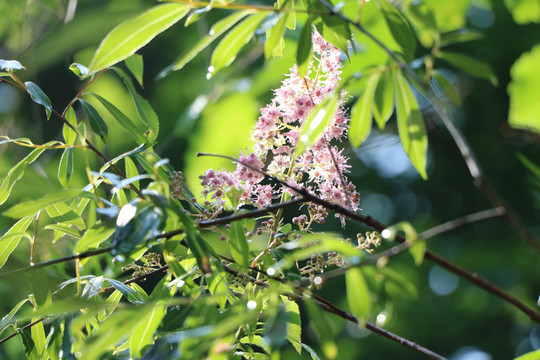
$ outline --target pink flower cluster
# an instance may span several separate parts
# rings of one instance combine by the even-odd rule
[[[334,117],[320,140],[296,159],[293,155],[301,126],[314,107],[336,90],[341,72],[342,63],[340,50],[327,42],[316,30],[312,36],[313,49],[315,54],[315,60],[311,63],[305,76],[300,78],[296,65],[291,68],[288,78],[284,80],[281,87],[275,91],[275,97],[269,105],[261,109],[261,114],[252,132],[253,152],[239,157],[239,161],[277,177],[298,188],[304,188],[321,198],[354,210],[358,209],[359,195],[355,190],[355,186],[342,175],[350,170],[347,160],[336,146],[330,145],[330,141],[341,141],[346,134],[348,119],[343,106],[343,98]],[[276,185],[262,185],[264,177],[261,173],[252,170],[240,163],[232,173],[209,170],[200,177],[204,186],[203,195],[211,197],[211,207],[219,213],[223,208],[226,196],[236,197],[233,203],[248,204],[264,208],[282,196],[284,191],[291,193],[289,189]],[[327,212],[324,208],[310,207],[310,213],[315,221],[323,222]],[[292,192],[293,197],[299,195]]]

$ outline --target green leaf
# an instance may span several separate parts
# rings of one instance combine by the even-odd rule
[[[72,63],[69,67],[69,68],[74,74],[80,78],[83,78],[87,76],[89,71],[89,70],[86,66],[76,63]]]
[[[540,61],[540,45],[536,45],[531,51],[523,54],[512,66],[511,71],[511,81],[507,89],[510,98],[509,121],[510,126],[516,128],[525,129],[540,134],[540,108],[539,104],[540,100],[540,74],[538,70],[538,65]]]
[[[224,310],[227,302],[227,296],[229,289],[227,285],[225,272],[220,270],[215,267],[212,267],[212,272],[206,276],[206,281],[210,292],[214,297],[216,299],[217,303],[222,310]]]
[[[143,59],[142,55],[136,54],[134,54],[126,59],[125,58],[125,63],[130,72],[131,72],[141,87],[143,87],[143,72],[144,66]]]
[[[439,41],[440,37],[437,27],[435,17],[428,4],[427,3],[415,1],[406,2],[406,6],[405,10],[408,17],[416,31],[419,39],[422,45],[427,48],[432,47],[434,43]]]
[[[70,226],[66,225],[50,225],[52,224],[44,226],[46,230],[47,229],[55,231],[58,235],[54,234],[56,239],[57,235],[59,239],[62,235],[68,235],[76,239],[80,239],[81,235],[80,231],[71,228]]]
[[[357,317],[359,326],[363,328],[371,310],[371,300],[369,290],[361,269],[356,267],[352,267],[347,270],[345,276],[348,302],[351,313]]]
[[[153,343],[154,334],[166,313],[166,307],[159,303],[154,306],[152,310],[146,312],[140,317],[140,321],[134,326],[129,339],[130,353],[131,358],[139,358],[143,353],[143,349],[147,346]]]
[[[540,23],[540,4],[535,0],[504,0],[505,4],[512,13],[515,22],[519,24]]]
[[[86,191],[73,189],[66,189],[50,193],[37,200],[21,203],[15,205],[3,213],[6,216],[13,218],[21,218],[35,215],[37,212],[60,202],[68,202],[78,198],[85,198],[94,199],[94,194]]]
[[[391,234],[394,234],[400,231],[404,232],[407,243],[410,245],[409,250],[413,258],[416,265],[418,266],[422,264],[424,258],[426,246],[424,241],[419,240],[417,231],[414,228],[409,222],[403,221],[390,227]]]
[[[441,35],[440,46],[442,47],[455,44],[461,43],[478,40],[482,38],[483,36],[481,32],[475,30],[463,28],[458,30],[445,33]]]
[[[287,338],[291,343],[297,352],[301,355],[301,348],[302,350],[301,341],[301,319],[298,304],[294,301],[289,299],[287,296],[281,295],[281,299],[285,305],[288,317],[287,326]]]
[[[62,155],[59,166],[58,171],[58,178],[61,184],[64,188],[68,187],[69,180],[73,172],[73,148],[70,147],[65,149]]]
[[[38,359],[42,359],[47,356],[44,356],[47,351],[46,346],[46,338],[44,329],[43,322],[40,322],[31,327],[31,337],[35,345],[38,357]],[[40,319],[39,317],[32,318],[32,322]]]
[[[411,61],[414,57],[416,48],[416,41],[412,30],[409,24],[397,9],[386,0],[376,0],[377,4],[382,11],[386,23],[393,37],[400,46],[404,56],[407,61]]]
[[[452,85],[448,79],[438,72],[434,72],[433,75],[431,84],[435,92],[439,98],[447,98],[450,102],[456,106],[459,106],[461,103],[461,99],[459,93],[456,88]]]
[[[265,12],[260,12],[251,15],[227,34],[216,47],[212,54],[211,61],[211,65],[209,69],[208,76],[210,77],[214,75],[223,68],[228,66],[236,57],[238,53],[254,35],[255,31],[268,14]]]
[[[540,349],[537,349],[520,356],[514,359],[515,360],[536,360],[540,358]]]
[[[232,255],[234,260],[239,264],[243,266],[249,266],[249,246],[246,238],[244,232],[241,222],[237,221],[231,223],[230,234],[230,246]]]
[[[184,4],[162,4],[151,8],[138,16],[123,22],[113,29],[103,40],[96,51],[89,67],[91,74],[113,65],[129,57],[152,40],[156,36],[167,29],[181,19],[188,13],[190,8]]]
[[[426,155],[428,142],[423,120],[418,104],[408,82],[406,81],[401,72],[396,72],[396,109],[399,136],[403,147],[409,158],[423,179],[427,179],[426,166]]]
[[[348,134],[349,139],[354,148],[358,148],[365,140],[369,135],[372,125],[372,108],[375,91],[377,87],[380,78],[380,74],[377,73],[369,77],[365,90],[351,110],[351,119]]]
[[[77,135],[75,131],[72,129],[66,124],[64,124],[63,127],[63,136],[66,144],[69,145],[73,145],[75,141]],[[65,116],[66,120],[73,126],[76,128],[77,126],[77,121],[76,114],[73,108],[74,107],[70,107],[67,112]]]
[[[0,239],[0,268],[4,266],[11,253],[13,252],[18,245],[22,237],[26,235],[25,231],[33,221],[33,219],[29,217],[20,220],[11,227]]]
[[[10,71],[24,69],[26,68],[18,61],[16,60],[6,60],[0,59],[0,68],[6,70],[6,71]]]
[[[43,106],[46,112],[47,120],[50,118],[52,111],[52,105],[50,100],[48,96],[43,92],[39,86],[32,82],[28,81],[25,84],[27,91],[30,95],[32,100],[36,103]]]
[[[306,306],[312,328],[314,329],[319,336],[321,341],[320,345],[326,357],[330,359],[336,358],[338,354],[338,348],[335,343],[333,337],[333,327],[327,315],[316,305],[315,301],[310,298],[306,298],[304,302]]]
[[[339,101],[340,99],[338,94],[334,94],[333,96],[330,96],[324,101],[313,109],[302,125],[294,154],[296,158],[302,154],[306,149],[308,147],[316,143],[323,135],[327,127],[331,122],[335,114],[339,107]]]
[[[62,202],[53,205],[46,208],[46,211],[50,218],[51,222],[64,224],[67,225],[73,225],[82,230],[86,228],[84,221],[78,213],[70,206]]]
[[[498,83],[497,78],[492,71],[489,65],[484,62],[478,60],[468,56],[462,54],[451,52],[441,52],[436,53],[436,57],[463,71],[473,76],[484,79],[489,80],[495,87]]]
[[[102,103],[102,104],[124,130],[132,135],[138,143],[142,143],[148,141],[143,134],[144,134],[146,130],[140,122],[134,122],[129,118],[120,110],[114,105],[100,95],[93,93],[89,93]]]
[[[266,35],[267,39],[265,43],[264,52],[267,59],[274,57],[281,57],[283,52],[284,44],[284,40],[283,38],[285,31],[290,12],[286,11],[278,14],[274,20],[275,25],[268,29],[267,28]]]
[[[27,298],[21,301],[7,314],[0,320],[0,334],[12,323],[12,319],[24,304],[30,300]]]
[[[323,29],[321,33],[326,40],[338,48],[348,57],[348,42],[351,38],[351,33],[350,29],[349,24],[343,21],[335,16],[323,16]]]
[[[391,69],[383,73],[380,78],[374,95],[373,114],[377,124],[380,129],[384,129],[386,123],[391,116],[394,110],[394,98],[395,94],[394,83],[394,73]]]
[[[8,199],[15,184],[24,174],[26,167],[37,159],[46,149],[42,148],[36,148],[28,155],[16,165],[10,169],[8,173],[5,177],[0,187],[0,205],[4,203]]]
[[[110,284],[131,302],[131,303],[136,304],[144,304],[145,302],[145,298],[138,292],[127,285],[117,280],[113,279],[105,279],[110,282]]]
[[[314,19],[314,16],[310,16],[307,20],[303,27],[301,31],[300,37],[298,41],[296,56],[296,62],[298,66],[298,75],[301,77],[305,76],[312,54],[312,23]]]
[[[87,117],[90,123],[92,129],[101,139],[105,141],[105,137],[107,136],[108,132],[108,127],[104,120],[95,108],[89,103],[84,100],[79,98],[78,99],[82,106],[83,110]]]
[[[23,347],[28,360],[40,360],[40,359],[38,355],[36,346],[34,342],[31,337],[26,330],[18,329],[18,332],[21,336],[23,343]]]
[[[126,177],[129,178],[133,178],[139,175],[139,173],[135,164],[132,159],[128,156],[124,158],[125,164]],[[139,181],[134,181],[133,183],[138,189],[139,187]]]
[[[79,253],[84,252],[90,249],[96,248],[103,242],[108,240],[115,231],[115,227],[105,226],[101,223],[97,223],[91,228],[80,238],[75,247],[74,253]]]
[[[181,56],[172,64],[160,72],[157,78],[163,78],[168,72],[180,70],[197,55],[208,46],[217,38],[246,16],[252,13],[251,9],[246,11],[236,12],[215,23],[210,30],[208,35],[200,39],[198,43]]]

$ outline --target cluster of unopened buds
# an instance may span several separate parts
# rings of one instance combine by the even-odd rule
[[[144,256],[143,265],[139,265],[135,263],[133,263],[126,267],[122,267],[122,271],[126,271],[133,270],[132,278],[134,278],[146,275],[162,267],[161,262],[161,255],[156,253],[149,253]]]
[[[361,234],[357,234],[358,244],[357,248],[362,249],[369,253],[369,254],[373,254],[376,248],[380,246],[382,242],[382,237],[379,232],[374,231],[372,232],[366,232],[365,235]]]

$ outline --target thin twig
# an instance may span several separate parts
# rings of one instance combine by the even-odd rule
[[[97,74],[90,80],[89,80],[87,84],[82,87],[82,88],[77,94],[68,104],[65,108],[61,115],[65,117],[70,107],[80,98],[87,88],[101,76],[108,68],[106,68],[102,70]]]
[[[47,317],[43,317],[41,318],[36,320],[28,324],[22,328],[20,329],[22,330],[26,330],[39,323],[45,320],[46,318]],[[20,334],[19,333],[18,331],[17,331],[0,340],[0,345],[12,338]]]

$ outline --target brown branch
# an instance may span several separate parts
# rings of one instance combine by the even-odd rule
[[[39,323],[45,320],[46,318],[47,317],[43,317],[41,318],[36,320],[28,324],[22,328],[20,329],[22,330],[26,330]],[[20,334],[19,333],[17,330],[16,332],[0,340],[0,345],[12,338]]]
[[[82,87],[82,88],[77,94],[68,104],[65,108],[61,115],[65,117],[67,112],[72,105],[79,99],[89,86],[101,76],[108,68],[106,68],[102,70],[96,75],[91,79],[89,80],[87,84]]]
[[[146,280],[146,278],[163,272],[169,269],[169,265],[164,265],[164,266],[157,269],[148,273],[128,280],[123,282],[123,284],[127,285],[135,282],[142,281]],[[109,286],[111,287],[104,288],[100,290],[100,293],[103,293],[115,290],[116,288],[113,286]]]
[[[504,291],[494,284],[481,277],[476,273],[472,273],[426,249],[424,257],[434,262],[453,273],[468,280],[477,286],[491,293],[513,305],[520,310],[529,316],[533,321],[540,322],[540,313],[529,307],[509,293]],[[302,195],[305,200],[318,204],[343,215],[363,223],[368,226],[380,232],[388,228],[385,225],[370,216],[366,216],[353,212],[334,203],[321,199],[304,189],[297,188],[274,176],[232,157],[221,155],[217,155],[200,153],[196,156],[216,156],[226,158],[243,165],[254,171],[258,172]],[[395,236],[395,241],[399,243],[405,243],[406,239],[399,234]]]

